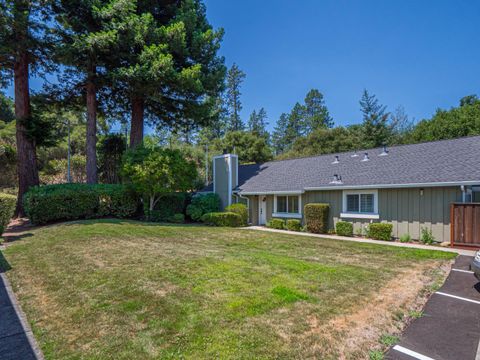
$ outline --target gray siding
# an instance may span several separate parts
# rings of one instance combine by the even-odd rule
[[[228,185],[229,167],[227,158],[217,158],[214,160],[215,172],[215,191],[219,196],[221,200],[221,209],[223,210],[228,204],[228,200],[229,192]]]

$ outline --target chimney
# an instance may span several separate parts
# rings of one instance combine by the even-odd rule
[[[369,159],[368,152],[365,152],[364,154],[364,158],[361,160],[362,162],[369,161]]]
[[[232,202],[233,191],[238,185],[238,156],[233,154],[225,154],[213,157],[213,191],[219,195],[221,202],[221,208],[222,210],[227,206],[229,206]]]
[[[379,154],[379,156],[384,156],[388,155],[388,153],[387,146],[385,145],[383,145],[383,149],[382,153]]]
[[[339,156],[337,155],[336,154],[335,159],[332,163],[333,164],[338,164],[339,162]]]

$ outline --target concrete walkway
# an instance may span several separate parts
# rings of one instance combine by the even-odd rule
[[[341,236],[335,235],[319,234],[315,234],[303,232],[296,232],[292,231],[284,230],[273,229],[261,226],[250,226],[242,229],[257,230],[269,232],[288,234],[301,236],[305,236],[336,240],[356,242],[391,246],[411,248],[433,250],[435,250],[456,253],[456,254],[468,256],[475,256],[475,250],[468,250],[448,247],[432,246],[420,244],[404,243],[389,241],[385,241],[362,238],[348,237]]]
[[[36,342],[26,319],[17,302],[5,273],[0,271],[0,360],[29,360],[44,359],[43,355]]]

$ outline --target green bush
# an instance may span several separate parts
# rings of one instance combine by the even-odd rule
[[[421,234],[420,241],[425,244],[430,245],[434,243],[435,241],[435,239],[431,230],[427,228],[422,228],[421,230]]]
[[[297,219],[288,219],[286,222],[286,229],[292,231],[301,231],[301,221]]]
[[[0,193],[0,237],[8,224],[14,213],[15,208],[16,204],[16,196],[11,195],[2,193]]]
[[[392,238],[393,225],[392,224],[382,223],[373,223],[368,226],[367,236],[373,239],[380,240],[390,241]]]
[[[220,210],[220,197],[215,193],[210,193],[206,194],[199,194],[193,197],[191,201],[191,204],[187,206],[186,213],[192,220],[196,221],[200,221],[203,215],[208,213],[217,212]]]
[[[268,222],[267,222],[266,226],[270,228],[277,229],[285,229],[285,221],[282,219],[277,218],[273,218]]]
[[[185,219],[185,215],[182,213],[177,213],[168,218],[168,222],[175,223],[184,223]]]
[[[242,226],[242,219],[240,215],[236,213],[230,212],[213,212],[205,214],[201,217],[201,221],[208,225],[217,226],[233,227],[237,227]]]
[[[306,226],[308,231],[314,233],[321,233],[325,234],[328,230],[329,210],[329,204],[319,203],[312,203],[305,205],[304,209]]]
[[[411,242],[411,236],[408,234],[404,234],[399,238],[400,242],[405,243]]]
[[[232,204],[226,207],[225,210],[227,212],[231,212],[239,214],[242,220],[242,225],[247,227],[248,223],[248,210],[245,204],[239,203],[235,203],[237,204]]]
[[[353,224],[349,222],[343,221],[338,221],[336,224],[336,234],[342,236],[347,236],[352,237],[353,235]]]
[[[158,222],[162,222],[169,221],[170,218],[176,214],[185,213],[186,207],[189,197],[187,193],[178,192],[178,193],[165,194],[160,196],[158,201],[153,211],[149,211],[147,206],[145,210],[145,214],[149,221]]]
[[[127,218],[132,216],[136,213],[138,206],[138,196],[132,191],[124,185],[112,184],[98,184],[94,185],[86,184],[63,184],[57,185],[38,186],[31,188],[25,195],[23,200],[26,213],[33,224],[44,224],[53,221],[95,218],[108,216],[122,218]]]

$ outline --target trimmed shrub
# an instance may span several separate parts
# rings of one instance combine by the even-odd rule
[[[203,215],[208,213],[217,212],[220,210],[220,197],[215,193],[209,193],[207,194],[198,194],[191,199],[191,204],[187,206],[186,213],[192,220],[196,221],[200,221]]]
[[[124,185],[112,184],[62,184],[58,185],[39,186],[31,188],[25,195],[23,200],[26,213],[33,224],[44,224],[53,221],[83,219],[111,216],[111,217],[126,218],[133,216],[137,211],[139,202],[138,196],[131,190]]]
[[[430,245],[434,243],[435,241],[435,239],[431,230],[427,228],[422,228],[421,230],[421,234],[420,241],[424,244]]]
[[[168,219],[168,222],[175,223],[184,223],[185,219],[185,215],[182,213],[178,213],[173,215]]]
[[[373,239],[379,240],[383,240],[388,241],[392,240],[392,236],[393,226],[392,224],[382,223],[373,223],[368,226],[367,236]]]
[[[399,238],[400,242],[405,243],[411,242],[411,236],[408,234],[404,234]]]
[[[329,209],[329,204],[321,203],[311,203],[306,205],[305,205],[304,209],[306,226],[308,232],[317,233],[326,233],[328,229]]]
[[[297,219],[288,219],[286,222],[286,229],[292,231],[301,231],[301,221]]]
[[[338,221],[336,224],[336,234],[342,236],[347,236],[352,237],[353,235],[353,224],[349,222],[343,221]]]
[[[181,214],[185,213],[186,207],[189,197],[187,193],[177,192],[179,193],[174,193],[161,195],[153,211],[145,210],[145,214],[149,221],[157,222],[161,222],[170,221],[170,218],[176,214]]]
[[[277,218],[273,218],[268,222],[267,222],[266,226],[270,228],[277,229],[284,229],[285,227],[285,221],[282,219]]]
[[[8,224],[14,213],[15,208],[16,204],[16,196],[11,195],[2,193],[0,193],[0,237]]]
[[[217,226],[233,227],[237,227],[242,226],[242,219],[240,215],[236,213],[230,212],[212,212],[202,215],[201,221],[208,225]]]
[[[248,210],[245,204],[239,203],[235,203],[237,204],[232,204],[226,207],[225,210],[227,212],[231,212],[239,214],[242,220],[242,225],[247,227],[248,223]]]

